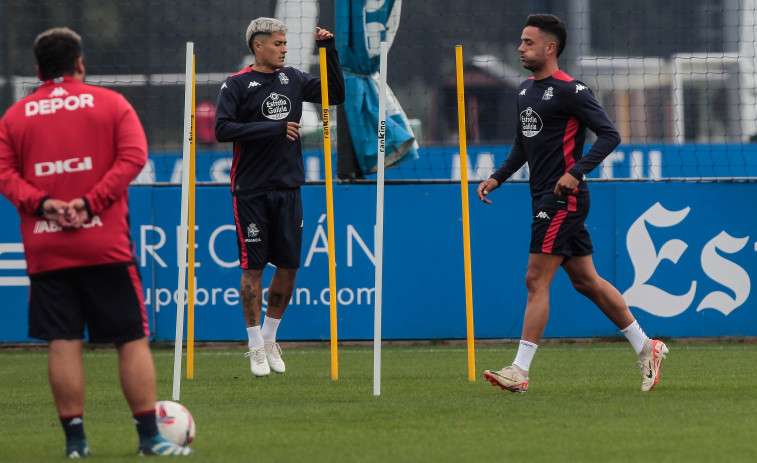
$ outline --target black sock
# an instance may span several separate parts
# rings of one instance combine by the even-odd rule
[[[59,417],[61,424],[65,434],[67,443],[70,441],[79,441],[87,439],[84,432],[83,419],[83,415],[73,415],[75,416]]]
[[[134,421],[140,438],[148,438],[157,436],[159,433],[154,409],[142,412],[133,415]]]

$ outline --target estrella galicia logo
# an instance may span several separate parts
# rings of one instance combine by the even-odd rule
[[[543,129],[543,124],[539,115],[538,115],[530,106],[520,113],[521,128],[523,135],[530,138],[535,136]]]
[[[263,115],[267,118],[273,120],[280,120],[284,119],[289,115],[292,106],[290,101],[287,96],[273,92],[264,100],[261,108]]]

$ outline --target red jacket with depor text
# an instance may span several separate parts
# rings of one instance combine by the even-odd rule
[[[111,90],[86,84],[72,77],[63,77],[44,82],[35,92],[12,105],[0,120],[0,192],[18,209],[21,220],[21,232],[29,275],[68,268],[135,261],[128,219],[128,186],[147,162],[147,142],[143,128],[134,109],[121,94]],[[68,230],[37,215],[41,200],[47,196],[66,201],[84,197],[90,205],[92,216],[80,229]]]

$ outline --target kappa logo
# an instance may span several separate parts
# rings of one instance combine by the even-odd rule
[[[57,233],[64,229],[54,221],[40,220],[35,223],[33,234]],[[95,227],[101,227],[104,225],[98,215],[96,215],[90,220],[82,224],[82,228],[87,229]]]
[[[579,93],[577,92],[582,91],[586,89],[587,89],[587,87],[581,84],[576,84],[576,88],[575,93]]]
[[[550,100],[553,96],[553,87],[550,86],[544,93],[542,99],[543,100]]]
[[[535,216],[535,218],[539,219],[543,219],[550,220],[550,218],[548,214],[544,211],[539,211]]]
[[[526,91],[528,90],[524,89],[518,94],[521,96],[522,96],[526,95]]]
[[[228,87],[226,83],[227,82],[224,82],[221,87],[221,90],[228,88]]]
[[[260,86],[261,84],[255,81],[251,81],[248,86],[248,88]]]
[[[536,136],[540,132],[543,127],[542,121],[539,115],[530,107],[529,107],[520,113],[521,128],[523,135],[530,138]]]
[[[273,92],[262,102],[261,111],[265,117],[272,120],[281,120],[286,118],[290,113],[292,106],[291,102],[287,96]]]
[[[288,78],[285,74],[281,73],[278,75],[281,84],[286,85],[289,83],[289,79]]]
[[[56,97],[61,97],[69,95],[69,92],[68,92],[64,89],[60,87],[56,87],[48,96],[51,98]]]

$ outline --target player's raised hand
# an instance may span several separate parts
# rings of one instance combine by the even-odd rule
[[[334,34],[327,30],[319,27],[316,27],[316,32],[314,33],[316,40],[325,40],[330,39],[334,37]]]
[[[295,122],[287,122],[287,128],[286,137],[292,141],[296,140],[299,136],[299,129],[301,126],[299,123]]]
[[[493,203],[487,197],[488,194],[500,186],[499,182],[493,178],[489,178],[479,184],[477,191],[478,196],[480,200],[487,204]]]

